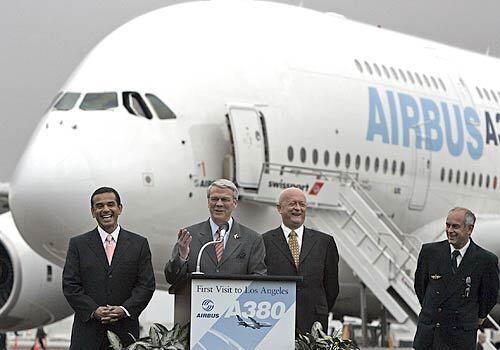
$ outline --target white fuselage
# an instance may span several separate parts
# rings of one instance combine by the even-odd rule
[[[226,118],[228,105],[241,104],[253,106],[264,115],[271,163],[355,172],[369,193],[404,232],[412,232],[427,224],[444,217],[452,206],[465,206],[478,213],[495,214],[499,204],[499,165],[497,125],[500,103],[499,60],[350,21],[342,17],[279,4],[244,0],[195,2],[168,7],[139,17],[112,33],[91,52],[61,91],[82,93],[76,107],[67,111],[52,110],[42,119],[18,167],[11,185],[11,208],[16,223],[24,238],[38,253],[59,265],[63,265],[69,237],[93,228],[89,207],[89,195],[99,186],[113,186],[121,193],[124,203],[121,225],[148,237],[152,250],[158,288],[167,288],[162,272],[180,228],[207,218],[206,184],[223,176],[224,157],[232,152]],[[130,114],[121,104],[122,91],[154,94],[162,99],[176,115],[176,119],[148,119]],[[242,201],[234,214],[239,220],[260,232],[279,226],[280,218],[272,206]],[[78,108],[82,96],[90,92],[118,92],[120,107],[103,111],[85,111]],[[290,146],[293,150],[293,159],[288,156]],[[486,247],[498,253],[499,247]],[[476,184],[470,185],[473,172]],[[482,99],[475,88],[481,88]]]

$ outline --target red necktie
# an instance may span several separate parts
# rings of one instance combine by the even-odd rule
[[[115,248],[115,245],[113,237],[111,234],[108,234],[106,238],[105,244],[105,248],[106,254],[108,261],[109,265],[111,265],[111,263]]]
[[[221,260],[224,250],[224,240],[223,240],[220,242],[215,244],[215,248],[217,260],[218,262]],[[217,230],[215,234],[216,241],[220,239],[220,230]]]

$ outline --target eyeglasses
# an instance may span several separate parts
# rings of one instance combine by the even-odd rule
[[[221,200],[223,204],[227,204],[234,200],[233,199],[232,197],[222,197],[210,196],[209,199],[210,202],[214,203],[218,203],[220,199],[220,202]]]

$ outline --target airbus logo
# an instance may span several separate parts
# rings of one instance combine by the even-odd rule
[[[214,309],[214,305],[215,306],[213,301],[209,299],[205,299],[204,301],[203,299],[202,305],[201,305],[203,309],[204,310],[208,312],[212,311]]]

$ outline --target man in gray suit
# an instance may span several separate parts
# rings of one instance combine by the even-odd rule
[[[266,275],[264,243],[261,236],[253,230],[238,223],[231,216],[233,210],[237,207],[238,191],[235,185],[229,180],[221,179],[211,184],[207,191],[208,207],[210,214],[210,219],[180,230],[178,234],[178,240],[173,249],[172,256],[165,266],[165,273],[166,279],[171,285],[184,278],[187,274],[196,270],[196,264],[199,251],[204,244],[219,238],[219,226],[227,222],[229,226],[223,242],[207,247],[201,259],[201,271],[205,273],[221,273]]]
[[[332,309],[339,292],[338,275],[338,267],[339,257],[335,241],[331,235],[304,227],[307,205],[304,193],[299,188],[288,188],[281,193],[277,206],[278,211],[282,218],[282,226],[262,234],[266,250],[266,262],[269,275],[303,276],[303,281],[297,284],[296,301],[296,328],[303,332],[310,332],[314,322],[318,320],[326,331],[328,314]]]

